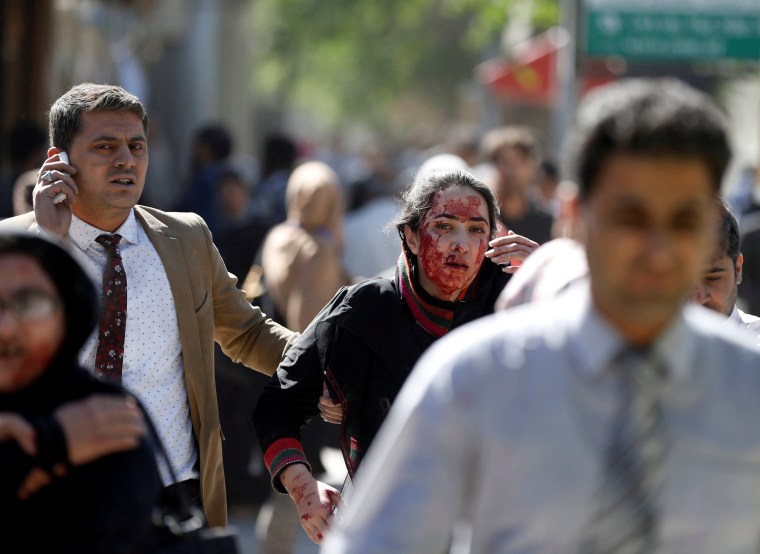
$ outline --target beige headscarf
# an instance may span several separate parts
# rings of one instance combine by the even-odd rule
[[[344,208],[344,200],[337,175],[329,166],[320,162],[307,162],[296,168],[291,175],[287,185],[286,196],[288,219],[271,230],[265,241],[262,252],[262,262],[266,286],[277,308],[284,317],[286,326],[295,331],[302,331],[340,287],[351,282],[342,265],[341,254],[343,240],[341,225]]]

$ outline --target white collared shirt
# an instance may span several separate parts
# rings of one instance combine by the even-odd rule
[[[484,553],[556,554],[577,552],[581,533],[596,510],[595,498],[610,430],[622,401],[618,378],[609,366],[626,342],[593,305],[587,283],[582,282],[557,297],[487,316],[451,332],[426,351],[405,383],[357,475],[355,492],[322,546],[325,554],[442,552],[448,549],[452,527],[456,529],[454,544],[463,552]],[[664,469],[665,483],[659,506],[661,513],[661,552],[680,554],[740,554],[757,551],[760,532],[760,353],[747,335],[723,324],[725,318],[700,306],[687,305],[652,345],[659,359],[666,362],[668,374],[662,397],[663,415],[671,442]]]
[[[737,325],[745,328],[751,332],[755,338],[757,345],[760,346],[760,318],[756,316],[746,313],[741,310],[735,305],[733,310],[728,319]]]
[[[181,343],[175,305],[164,267],[156,251],[132,210],[126,221],[115,232],[122,236],[120,248],[127,279],[128,294],[122,384],[137,397],[145,407],[153,421],[180,481],[199,476],[194,467],[197,459],[184,374]],[[73,254],[86,270],[100,292],[107,257],[104,248],[94,240],[105,232],[73,216],[68,234]],[[85,344],[80,354],[80,362],[86,369],[94,370],[98,338],[97,328]],[[168,474],[162,465],[161,474],[165,485],[172,483]]]

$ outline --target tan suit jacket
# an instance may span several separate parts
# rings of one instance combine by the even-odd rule
[[[267,375],[272,375],[287,349],[298,335],[275,323],[247,301],[244,292],[236,287],[236,278],[228,273],[222,259],[212,241],[210,232],[202,218],[192,213],[169,213],[147,207],[135,206],[135,214],[163,263],[174,298],[182,345],[185,378],[193,428],[199,450],[201,493],[205,513],[210,526],[225,526],[227,521],[226,493],[222,460],[222,431],[220,425],[214,373],[214,341],[218,342],[225,353],[233,360]],[[33,212],[0,222],[0,230],[14,228],[29,230],[37,228]]]

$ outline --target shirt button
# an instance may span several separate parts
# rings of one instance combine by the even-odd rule
[[[123,368],[127,370],[129,369],[129,364],[124,364]]]

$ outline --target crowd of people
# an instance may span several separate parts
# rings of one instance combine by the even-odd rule
[[[538,133],[525,126],[506,126],[475,137],[472,132],[455,135],[396,169],[383,149],[372,149],[367,173],[348,182],[346,164],[302,153],[295,142],[279,134],[266,139],[257,182],[232,162],[233,138],[220,124],[200,128],[191,147],[191,177],[170,206],[141,204],[148,170],[149,118],[141,100],[117,86],[86,83],[72,87],[50,107],[50,145],[34,170],[19,167],[29,201],[0,222],[0,467],[7,470],[2,493],[14,514],[12,533],[27,538],[30,522],[56,516],[55,534],[34,536],[40,547],[54,544],[83,552],[157,552],[171,542],[155,516],[177,492],[189,498],[212,529],[227,526],[229,504],[250,501],[251,473],[265,475],[272,497],[262,552],[290,552],[299,527],[326,552],[751,552],[760,547],[760,455],[754,429],[760,421],[760,324],[740,295],[750,242],[720,191],[731,155],[724,115],[708,96],[675,80],[631,79],[602,87],[584,97],[564,151],[562,184],[556,163],[543,157]],[[346,480],[326,482],[319,454],[323,446],[341,451]],[[170,468],[156,455],[165,448]]]

